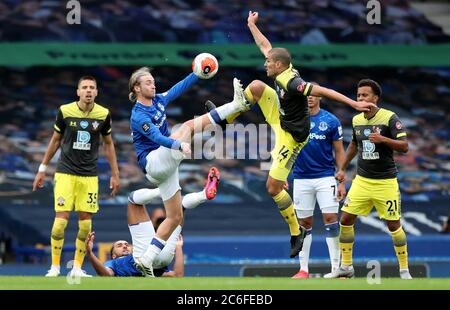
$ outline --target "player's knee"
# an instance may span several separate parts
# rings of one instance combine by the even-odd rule
[[[185,122],[184,122],[182,126],[179,129],[179,134],[182,138],[186,138],[192,136],[194,132],[195,121],[194,120],[190,120]]]
[[[51,233],[51,237],[55,240],[59,240],[64,239],[64,232],[68,222],[67,220],[60,218],[55,218]]]
[[[299,225],[305,228],[306,229],[310,229],[312,228],[313,218],[314,217],[306,217],[308,218],[303,218],[299,219]]]
[[[354,224],[354,218],[348,214],[344,212],[343,212],[341,216],[340,223],[341,225],[350,226]]]
[[[266,184],[266,188],[269,195],[273,197],[278,195],[283,189],[283,187],[278,185],[271,182],[267,182]]]
[[[400,220],[396,221],[387,221],[387,224],[389,231],[393,232],[399,229],[401,226]]]
[[[78,239],[82,241],[85,241],[89,232],[91,231],[92,224],[92,220],[81,220],[77,223],[79,224],[79,228],[77,236],[77,240]]]
[[[338,214],[336,213],[325,213],[324,212],[323,217],[324,224],[329,224],[334,223],[338,221]]]
[[[253,80],[247,87],[251,93],[254,100],[257,101],[260,99],[263,93],[266,86],[267,85],[263,82],[259,80]]]

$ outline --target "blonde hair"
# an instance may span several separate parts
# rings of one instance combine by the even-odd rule
[[[140,78],[145,75],[147,74],[151,74],[151,72],[152,68],[146,67],[142,67],[137,70],[133,72],[129,80],[129,100],[132,102],[136,102],[137,98],[136,94],[134,90],[134,86],[139,83]]]

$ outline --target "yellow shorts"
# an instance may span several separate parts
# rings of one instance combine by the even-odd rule
[[[344,204],[342,211],[352,214],[366,216],[372,211],[373,207],[375,207],[380,218],[386,220],[399,220],[401,217],[401,201],[399,187],[397,178],[387,179],[370,179],[357,175],[353,181]]]
[[[278,97],[276,92],[273,88],[266,86],[258,103],[265,117],[266,121],[271,127],[275,134],[275,148],[271,151],[272,163],[269,173],[270,176],[275,179],[281,181],[286,181],[288,176],[297,157],[303,147],[307,143],[308,139],[302,142],[296,142],[290,133],[281,128],[280,119]]]
[[[73,210],[91,213],[95,213],[99,210],[98,203],[98,176],[79,176],[61,173],[55,173],[54,180],[54,204],[56,212],[69,211]]]

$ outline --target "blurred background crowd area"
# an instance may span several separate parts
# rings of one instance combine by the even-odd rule
[[[59,105],[77,100],[76,84],[80,76],[89,73],[98,79],[99,94],[96,101],[110,109],[113,121],[112,127],[121,174],[122,187],[121,194],[126,196],[129,191],[149,185],[137,164],[129,127],[129,118],[133,104],[128,101],[128,78],[135,67],[120,67],[98,66],[89,68],[73,67],[56,68],[52,67],[0,68],[1,83],[0,96],[3,100],[0,110],[0,196],[8,197],[30,193],[33,178],[45,152],[53,130],[53,124]],[[450,195],[450,147],[449,143],[450,127],[450,70],[446,68],[394,68],[390,67],[368,68],[302,68],[298,66],[303,78],[337,90],[352,98],[356,98],[356,85],[361,78],[371,78],[380,82],[383,92],[380,106],[396,111],[407,129],[410,149],[406,155],[396,154],[403,200],[427,201],[437,197],[444,197]],[[270,138],[270,131],[259,130],[258,135],[224,135],[222,147],[235,159],[189,160],[181,166],[181,179],[186,191],[201,190],[209,166],[215,165],[222,169],[224,192],[218,198],[219,202],[230,203],[257,200],[271,200],[265,193],[265,183],[267,172],[261,170],[261,158],[267,158],[271,147],[262,148],[257,159],[251,157],[258,142]],[[168,106],[167,113],[172,127],[204,112],[204,103],[208,98],[219,105],[232,100],[232,77],[237,76],[246,85],[254,79],[261,79],[271,85],[263,69],[226,67],[221,69],[217,76],[210,80],[201,80],[182,96]],[[190,69],[166,66],[154,68],[157,92],[162,93],[189,74]],[[322,107],[334,113],[341,120],[344,130],[344,139],[346,146],[351,138],[351,119],[357,112],[339,103],[324,101]],[[107,198],[110,172],[106,158],[100,154],[99,161],[100,182],[104,189],[99,192]],[[264,118],[256,105],[252,110],[240,116],[236,122],[244,124],[264,124]],[[246,159],[237,159],[238,154],[230,146],[245,143],[246,149],[240,153]],[[51,162],[48,181],[51,189],[51,177],[59,157],[58,152]],[[353,178],[355,171],[355,160],[347,172],[349,180]],[[203,142],[211,138],[211,134],[202,135]],[[214,156],[208,152],[201,154],[195,156]]]
[[[249,10],[260,12],[259,27],[275,46],[298,42],[301,52],[308,52],[308,45],[343,43],[336,48],[353,43],[377,45],[394,44],[408,44],[413,49],[419,46],[450,42],[450,5],[444,0],[435,5],[427,1],[381,0],[381,23],[372,25],[367,22],[367,1],[351,0],[253,0],[251,5],[239,0],[220,1],[162,0],[81,0],[81,24],[67,23],[68,1],[46,0],[35,1],[2,0],[0,4],[0,43],[14,42],[103,43],[200,43],[220,44],[243,43],[256,48],[246,23]],[[91,66],[13,66],[5,60],[0,70],[0,241],[8,239],[24,245],[48,242],[48,235],[54,214],[52,180],[59,154],[55,155],[49,167],[45,188],[32,193],[32,183],[53,131],[53,124],[59,105],[77,100],[76,85],[82,75],[92,75],[98,79],[99,96],[96,101],[110,109],[113,121],[113,135],[120,168],[121,188],[119,195],[113,198],[109,196],[109,164],[101,151],[99,157],[100,201],[101,211],[94,221],[99,240],[108,241],[128,236],[124,209],[129,191],[151,186],[137,164],[129,127],[132,103],[128,101],[128,80],[136,65],[107,66],[98,64]],[[354,67],[304,67],[295,57],[292,61],[305,80],[319,83],[355,98],[357,82],[363,78],[371,78],[381,83],[383,94],[380,105],[397,113],[407,130],[410,148],[406,155],[396,154],[402,198],[403,225],[408,234],[419,235],[441,231],[441,223],[448,216],[448,198],[450,194],[450,67],[394,67],[395,63],[384,62],[388,66],[365,67],[361,62]],[[213,159],[185,160],[180,168],[180,183],[184,193],[202,190],[208,169],[213,165],[219,167],[222,178],[218,195],[211,206],[190,210],[184,231],[188,234],[212,235],[241,234],[286,234],[286,228],[265,188],[268,160],[261,165],[261,157],[267,158],[270,149],[258,149],[260,157],[249,159],[255,145],[270,138],[270,130],[261,130],[255,135],[223,135],[226,154],[236,153],[229,146],[244,143],[246,148],[237,152],[245,159],[214,159],[210,151],[201,154]],[[232,100],[232,80],[235,75],[246,85],[256,78],[271,84],[265,73],[261,55],[261,65],[257,67],[221,67],[217,76],[210,80],[201,80],[167,108],[170,127],[204,113],[204,102],[209,99],[220,105]],[[164,92],[191,72],[189,66],[158,66],[153,69],[158,93]],[[351,119],[357,112],[343,105],[322,99],[322,107],[334,113],[343,124],[345,147],[351,139]],[[368,234],[385,230],[383,223],[379,223],[373,212],[368,218],[361,218],[358,229]],[[236,120],[244,125],[265,124],[262,114],[256,106]],[[74,240],[78,229],[74,221],[66,232],[67,239]],[[356,170],[354,161],[347,171],[347,180],[352,180]],[[155,201],[150,207],[161,206],[161,201]],[[316,212],[316,221],[321,222],[320,212]],[[212,135],[203,135],[203,143]]]
[[[406,0],[380,0],[382,21],[380,25],[368,25],[366,18],[367,10],[365,1],[353,0],[255,0],[251,2],[251,7],[243,1],[237,0],[222,1],[218,0],[171,0],[167,1],[151,0],[114,0],[110,1],[90,0],[82,0],[82,22],[78,25],[69,25],[66,20],[66,1],[52,0],[37,0],[32,1],[6,0],[0,2],[0,41],[6,42],[27,41],[94,42],[144,42],[209,43],[253,43],[252,37],[245,27],[249,9],[261,12],[259,24],[271,42],[295,42],[304,44],[351,43],[384,44],[427,44],[448,42],[450,35],[444,33],[442,28],[429,21],[422,11]]]

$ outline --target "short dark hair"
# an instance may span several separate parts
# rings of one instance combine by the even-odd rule
[[[366,86],[370,87],[375,95],[377,95],[380,99],[382,94],[381,86],[375,81],[371,79],[363,79],[358,82],[358,88]]]
[[[110,252],[110,258],[113,259],[112,254],[113,256],[114,246],[116,242],[114,242],[111,247]]]
[[[86,76],[82,76],[79,80],[77,86],[79,86],[81,82],[85,80],[89,80],[94,81],[97,85],[97,82],[95,78],[94,77],[89,75],[84,75]]]
[[[291,62],[291,56],[288,50],[284,48],[272,48],[269,52],[271,55],[274,61],[279,61],[285,65],[287,65],[288,66]]]

